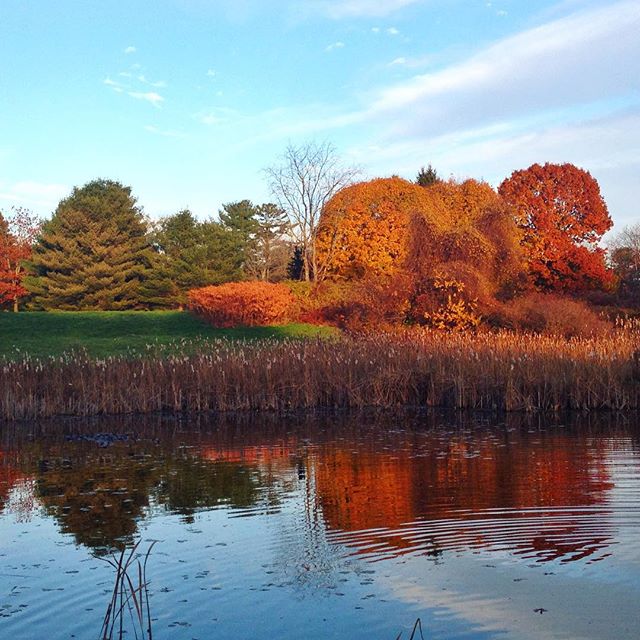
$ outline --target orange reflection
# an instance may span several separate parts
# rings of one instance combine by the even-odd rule
[[[325,519],[330,529],[339,532],[337,539],[363,553],[377,554],[410,551],[437,554],[445,549],[488,548],[505,549],[542,560],[557,559],[572,560],[592,555],[608,545],[609,533],[602,530],[601,510],[606,504],[607,493],[613,486],[607,471],[605,447],[584,440],[558,435],[541,442],[514,435],[505,441],[452,438],[447,444],[427,438],[416,446],[405,446],[394,452],[328,448],[323,451],[316,469],[317,490]]]

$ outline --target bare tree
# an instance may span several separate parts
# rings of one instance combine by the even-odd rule
[[[640,224],[636,223],[630,226],[626,226],[611,238],[608,243],[609,257],[610,262],[618,278],[618,293],[620,297],[635,304],[640,303]]]
[[[315,239],[321,213],[326,203],[342,188],[352,183],[359,173],[357,168],[343,166],[333,145],[328,142],[308,142],[298,146],[289,144],[280,160],[279,164],[269,167],[265,171],[271,192],[280,207],[286,211],[291,221],[291,230],[296,244],[302,250],[304,280],[316,280],[318,273]]]

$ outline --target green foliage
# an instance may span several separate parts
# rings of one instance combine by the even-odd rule
[[[280,339],[300,339],[329,336],[335,332],[330,328],[295,323],[281,326],[228,329],[217,329],[186,312],[174,311],[129,311],[123,312],[34,312],[16,314],[0,313],[0,357],[15,359],[26,354],[36,357],[58,356],[66,352],[83,350],[93,357],[124,355],[143,357],[156,352],[170,354],[200,347],[211,349],[207,341],[221,338],[231,340]]]
[[[415,183],[420,186],[427,187],[432,185],[440,181],[439,177],[436,170],[435,170],[430,163],[427,168],[422,167],[416,177]]]
[[[285,211],[273,203],[267,203],[256,207],[255,212],[256,228],[254,238],[253,254],[249,264],[250,270],[252,275],[264,281],[278,281],[287,277],[287,270],[290,257],[290,242],[285,238],[290,228],[290,224]]]
[[[292,254],[287,265],[287,278],[296,281],[302,280],[304,267],[303,252],[301,246],[295,246]]]
[[[141,308],[146,305],[141,285],[150,277],[153,254],[146,235],[147,229],[145,221],[130,188],[113,181],[98,179],[74,189],[71,195],[60,202],[51,220],[45,224],[35,246],[29,266],[31,274],[25,281],[25,286],[33,295],[34,305],[42,309],[79,310],[87,309],[118,310]]]

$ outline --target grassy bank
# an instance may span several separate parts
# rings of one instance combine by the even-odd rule
[[[151,312],[58,312],[0,313],[0,358],[19,359],[26,355],[39,358],[57,356],[66,352],[82,350],[92,357],[105,357],[146,353],[149,345],[168,354],[182,348],[179,343],[206,341],[212,339],[245,340],[250,339],[293,339],[330,335],[332,329],[304,324],[295,324],[273,327],[252,327],[228,329],[216,329],[188,313],[173,311],[155,311]]]
[[[640,408],[640,369],[636,353],[640,335],[631,332],[580,340],[514,334],[462,335],[423,332],[355,339],[255,342],[212,340],[203,349],[185,342],[183,351],[164,358],[151,357],[137,361],[117,356],[99,360],[74,355],[43,362],[27,358],[3,363],[0,378],[0,417],[7,419],[28,419],[56,415],[85,415],[157,412],[264,410],[413,406],[507,411],[620,410]]]

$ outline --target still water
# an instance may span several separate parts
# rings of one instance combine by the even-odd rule
[[[383,639],[408,638],[416,618],[422,621],[425,638],[640,638],[640,420],[638,416],[508,419],[431,415],[355,415],[342,416],[199,418],[182,420],[154,417],[0,426],[0,638],[22,639],[97,638],[113,585],[114,570],[102,559],[123,546],[142,539],[142,549],[156,539],[147,567],[154,638]]]

